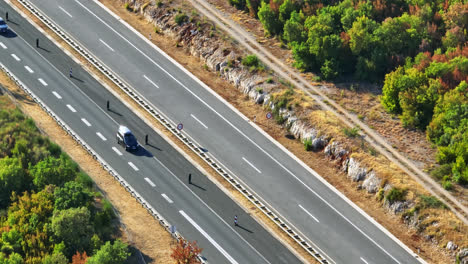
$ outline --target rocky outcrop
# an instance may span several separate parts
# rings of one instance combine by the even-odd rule
[[[458,252],[457,256],[460,261],[461,264],[468,264],[468,248],[464,248],[462,249]]]
[[[376,193],[379,189],[382,183],[382,179],[378,178],[373,170],[367,176],[362,185],[363,188],[367,190],[368,193]]]

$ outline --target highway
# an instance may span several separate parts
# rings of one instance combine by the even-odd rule
[[[0,36],[0,61],[55,113],[90,146],[146,200],[188,240],[197,240],[199,246],[203,248],[203,255],[209,263],[302,263],[299,259],[277,240],[179,153],[84,70],[11,8],[4,1],[0,1],[0,10],[9,12],[9,33]],[[127,125],[141,142],[148,133],[150,145],[145,145],[137,153],[129,153],[116,143],[115,135],[119,124]],[[234,214],[239,217],[239,226],[235,227],[233,223]],[[193,184],[188,184],[187,179],[188,172],[192,174]],[[39,48],[34,47],[36,37],[41,38]],[[106,100],[110,100],[110,111],[106,109]],[[73,77],[68,77],[71,68]]]
[[[182,122],[186,133],[220,162],[241,181],[245,184],[278,214],[312,243],[333,263],[415,263],[419,261],[399,241],[391,237],[386,230],[379,226],[314,172],[252,125],[240,114],[218,96],[178,66],[171,60],[95,2],[90,0],[31,0],[30,2],[106,65],[158,109],[175,122]]]

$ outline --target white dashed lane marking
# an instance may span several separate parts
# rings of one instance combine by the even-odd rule
[[[172,204],[173,202],[167,195],[163,193],[163,194],[160,195],[164,197],[164,198],[167,202]]]
[[[191,117],[197,121],[204,127],[207,129],[209,128],[195,116],[192,114],[191,113]]]
[[[62,99],[62,97],[55,91],[51,92],[59,99]]]
[[[143,179],[152,187],[156,187],[156,183],[155,185],[150,179],[146,177],[146,178]]]
[[[157,88],[159,89],[159,86],[150,79],[145,75],[143,75],[144,78],[153,85]]]
[[[112,148],[114,151],[115,152],[120,156],[124,155],[122,153],[122,152],[119,151],[116,147],[112,147]]]
[[[247,160],[246,158],[242,157],[243,160],[247,163],[259,173],[261,173],[261,171],[255,167],[252,163]]]
[[[135,171],[139,171],[139,170],[132,162],[128,162],[128,163]]]
[[[66,105],[70,110],[71,111],[74,113],[78,112],[70,105],[68,104]]]
[[[28,66],[24,66],[26,70],[30,73],[34,73],[34,71]]]
[[[38,81],[44,86],[48,86],[48,85],[42,78],[38,78]]]
[[[71,18],[74,17],[72,15],[60,6],[58,6],[59,8],[60,9],[65,13]]]
[[[84,123],[89,127],[92,125],[84,118],[81,119],[83,123]]]
[[[11,54],[12,57],[17,61],[21,61],[21,59],[15,54]]]
[[[5,45],[1,42],[0,41],[0,45],[3,49],[7,49],[7,46]]]
[[[360,257],[360,258],[365,264],[369,264],[364,258]]]
[[[317,222],[319,222],[319,220],[309,212],[301,205],[299,204],[298,206],[311,217]]]
[[[114,49],[111,47],[105,42],[101,39],[98,40],[110,49],[110,50],[114,52]]]
[[[98,136],[104,141],[108,140],[99,132],[96,132],[97,136]]]

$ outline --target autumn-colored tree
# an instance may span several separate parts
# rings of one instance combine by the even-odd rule
[[[177,244],[175,248],[173,248],[173,253],[172,251],[171,257],[175,260],[177,264],[193,264],[200,263],[200,262],[197,258],[198,255],[200,255],[203,249],[198,247],[196,241],[192,241],[192,242],[184,240],[185,239],[180,239]]]
[[[87,260],[88,257],[86,251],[85,251],[82,253],[76,251],[75,255],[72,256],[72,260],[71,264],[85,264]]]

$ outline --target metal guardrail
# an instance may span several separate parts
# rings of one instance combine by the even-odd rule
[[[121,80],[109,69],[99,62],[99,60],[92,55],[76,41],[69,36],[55,24],[30,3],[26,0],[16,0],[21,4],[53,31],[77,52],[82,56],[137,103],[146,111],[158,121],[170,132],[178,138],[183,143],[203,160],[255,206],[259,209],[274,223],[308,253],[318,261],[323,264],[327,264],[330,262],[322,256],[318,251],[290,227],[277,215],[264,204],[244,186],[240,183],[224,169],[216,159],[209,154],[205,153],[203,149],[198,147],[190,138],[178,129],[175,123],[171,121],[159,110],[155,110],[153,106],[149,105],[144,98],[137,93],[134,89],[128,86]]]

